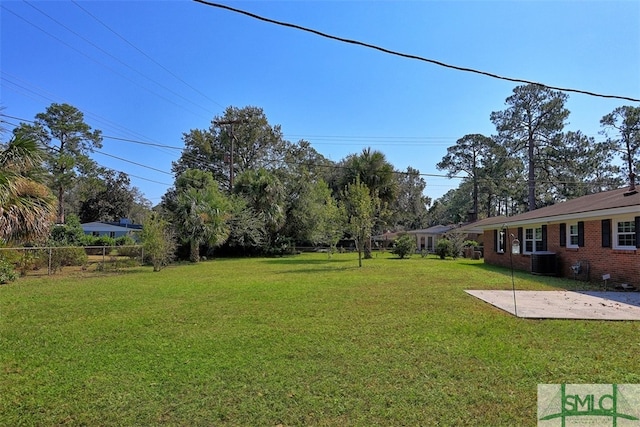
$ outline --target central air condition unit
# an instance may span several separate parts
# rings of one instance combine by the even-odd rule
[[[545,252],[536,252],[531,254],[531,272],[532,274],[553,276],[557,275],[557,268],[556,253],[544,251]]]

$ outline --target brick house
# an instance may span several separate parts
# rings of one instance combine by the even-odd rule
[[[539,273],[540,262],[551,263],[549,273],[565,277],[575,277],[580,274],[580,279],[600,282],[604,274],[609,274],[611,283],[626,283],[640,288],[640,193],[634,189],[625,188],[585,196],[511,217],[487,218],[474,225],[483,231],[485,263],[515,268]],[[512,246],[516,246],[516,253],[512,253]]]

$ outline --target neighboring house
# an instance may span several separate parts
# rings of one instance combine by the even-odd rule
[[[640,286],[640,193],[634,189],[626,188],[584,196],[515,216],[488,218],[473,225],[484,232],[484,255],[485,263],[525,270],[543,274],[555,274],[566,277],[574,277],[578,274],[585,279],[597,282],[602,280],[603,275],[610,275],[610,283],[625,283],[636,286]],[[513,254],[512,249],[517,238],[519,249]]]
[[[375,245],[385,248],[390,247],[397,238],[404,234],[407,234],[415,236],[416,242],[416,247],[418,252],[426,251],[431,253],[435,252],[436,247],[438,240],[445,238],[447,233],[458,228],[457,226],[453,225],[443,226],[445,225],[437,225],[424,229],[393,232],[388,231],[381,235],[372,236],[372,240],[377,243]]]
[[[452,225],[447,226],[441,225],[437,225],[424,229],[407,231],[407,234],[415,235],[416,239],[417,249],[419,252],[424,250],[431,253],[435,252],[437,241],[445,237],[445,234],[456,227]]]
[[[137,235],[142,229],[142,225],[138,224],[132,224],[128,219],[122,219],[118,222],[93,222],[81,224],[81,226],[85,234],[96,236],[105,236],[113,238],[118,238],[124,236],[129,236],[138,241]]]

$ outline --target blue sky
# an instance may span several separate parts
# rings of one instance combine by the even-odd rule
[[[230,105],[262,107],[272,125],[280,124],[287,140],[306,139],[324,156],[336,161],[367,147],[382,151],[397,169],[418,168],[428,182],[425,194],[435,199],[458,185],[459,180],[447,180],[435,166],[458,138],[470,133],[495,134],[489,113],[500,110],[516,84],[390,55],[263,22],[237,14],[188,1],[1,1],[0,102],[6,115],[30,119],[54,102],[71,104],[85,113],[86,122],[107,136],[182,147],[182,134],[192,129],[208,127],[211,119]],[[640,1],[335,1],[226,1],[222,3],[260,15],[438,61],[556,86],[640,98]],[[169,168],[181,151],[105,138],[102,150],[92,156],[99,164],[130,174],[132,182],[156,205],[173,180]],[[569,93],[568,108],[571,112],[567,128],[600,138],[599,118],[621,105],[639,104]],[[16,119],[7,119],[9,129]],[[138,165],[109,156],[124,158]]]

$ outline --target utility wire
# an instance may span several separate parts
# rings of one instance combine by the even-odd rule
[[[299,25],[276,20],[268,18],[249,12],[229,6],[204,0],[193,0],[195,2],[244,15],[261,21],[302,31],[314,34],[318,36],[345,43],[360,46],[379,51],[388,54],[429,63],[439,66],[465,72],[478,74],[496,79],[504,80],[512,82],[536,85],[559,91],[576,93],[603,98],[617,99],[635,102],[640,102],[640,99],[624,96],[601,94],[583,90],[552,86],[541,83],[528,80],[503,76],[493,73],[465,67],[448,64],[437,60],[431,59],[416,55],[404,53],[352,39],[345,38],[332,35],[313,29]]]
[[[86,9],[82,7],[79,3],[74,0],[71,0],[72,3],[100,24],[119,38],[141,54],[176,79],[206,99],[222,108],[225,108],[221,104],[217,102],[195,87],[190,84],[167,68],[157,61],[152,57],[136,46],[123,36],[121,35]]]
[[[141,76],[146,80],[151,82],[163,89],[191,104],[205,111],[209,110],[205,107],[200,105],[192,101],[184,96],[138,70],[119,58],[94,43],[45,12],[28,1],[24,0],[25,3],[37,11],[85,42],[129,69]]]
[[[178,107],[182,108],[186,111],[197,116],[204,117],[184,106],[178,104],[172,100],[146,87],[125,75],[83,52],[79,49],[75,47],[56,36],[13,11],[7,8],[3,4],[0,7],[1,8],[15,16],[26,23],[30,25],[71,49],[93,62],[94,62],[135,85],[156,96]]]
[[[285,158],[273,160],[288,165],[302,166],[340,170],[347,169],[348,166],[329,160],[329,164],[323,164],[301,161],[287,161]],[[93,152],[160,173],[171,176],[175,175],[169,172],[136,162],[95,149],[94,148]],[[125,142],[174,149],[184,149],[181,147],[157,144],[117,137],[103,136],[105,138],[119,140]],[[416,176],[432,178],[445,178],[449,180],[453,179],[468,180],[472,178],[469,176],[461,176],[444,174],[422,173],[418,173]],[[517,179],[511,178],[496,179],[480,178],[478,182],[496,182],[496,181],[517,183]],[[538,180],[539,183],[562,184],[576,184],[576,181],[566,181]],[[163,185],[172,185],[129,174],[128,172],[118,171],[134,177]],[[203,160],[194,155],[185,155],[183,152],[183,158],[197,162]],[[0,116],[33,123],[34,121],[4,114],[0,114]],[[413,175],[408,171],[394,170],[392,173],[396,175]],[[606,185],[610,183],[607,181],[600,181],[591,183]],[[445,185],[429,184],[428,187],[448,187]],[[51,146],[46,148],[54,150]],[[108,168],[114,170],[116,169]]]

